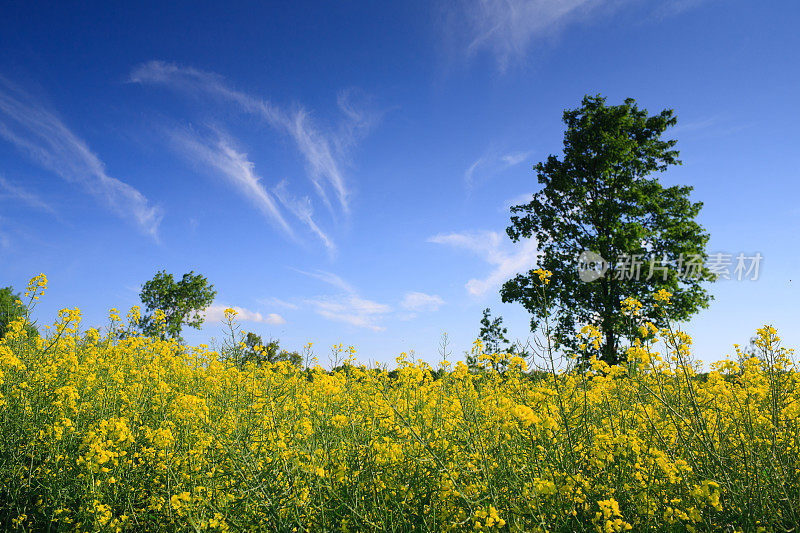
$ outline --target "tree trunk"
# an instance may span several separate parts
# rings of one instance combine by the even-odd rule
[[[605,342],[603,346],[603,350],[602,359],[611,366],[619,362],[616,350],[616,337],[613,331],[610,327],[605,330]]]

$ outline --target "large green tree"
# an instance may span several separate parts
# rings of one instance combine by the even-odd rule
[[[533,315],[531,327],[535,330],[545,315],[553,318],[553,333],[557,347],[577,348],[576,329],[584,324],[596,325],[602,332],[601,358],[610,363],[618,363],[621,339],[633,334],[621,311],[621,301],[630,296],[643,302],[642,314],[661,325],[664,317],[652,294],[662,288],[672,293],[672,304],[665,309],[668,319],[684,320],[708,305],[710,298],[702,283],[715,278],[706,266],[708,233],[695,221],[703,203],[690,201],[691,186],[664,186],[652,175],[679,163],[675,140],[662,140],[662,134],[677,121],[671,108],[651,117],[630,98],[620,105],[607,105],[604,96],[585,96],[579,108],[563,112],[565,126],[562,157],[551,155],[533,168],[542,187],[529,203],[512,207],[511,225],[506,231],[515,243],[523,238],[537,238],[541,267],[552,272],[547,301],[541,301],[537,275],[530,271],[505,282],[501,292],[503,302],[521,302]]]
[[[204,320],[203,311],[212,303],[216,293],[213,287],[205,277],[192,271],[183,275],[182,279],[176,282],[172,275],[162,270],[142,286],[140,297],[148,313],[141,320],[140,327],[146,335],[168,337],[179,339],[184,325],[199,329]],[[155,313],[158,309],[163,311],[166,319],[165,330],[160,329],[155,319]]]

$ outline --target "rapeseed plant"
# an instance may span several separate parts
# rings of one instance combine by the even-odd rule
[[[545,371],[527,373],[527,362],[512,353],[485,356],[483,372],[471,372],[463,362],[443,365],[441,372],[402,353],[395,373],[358,365],[354,348],[335,347],[344,360],[341,371],[327,372],[314,362],[305,370],[286,363],[240,364],[207,348],[135,334],[140,310],[132,308],[124,324],[120,311],[111,310],[108,331],[80,330],[80,311],[65,309],[42,338],[25,329],[30,313],[14,322],[0,344],[0,524],[8,530],[149,531],[380,531],[637,531],[790,530],[800,522],[800,377],[791,356],[771,326],[757,330],[757,358],[737,351],[737,358],[715,363],[706,375],[691,358],[691,338],[669,326],[660,328],[638,315],[639,303],[628,299],[623,307],[638,337],[631,340],[625,364],[610,366],[597,358],[600,331],[588,326],[581,331],[583,353],[559,366],[550,351],[543,354]],[[47,285],[41,275],[32,281],[27,296],[31,308]],[[225,310],[236,351],[235,310]],[[669,293],[658,293],[659,305],[669,306]],[[542,291],[546,290],[549,272],[539,272]],[[504,372],[492,370],[505,361]]]

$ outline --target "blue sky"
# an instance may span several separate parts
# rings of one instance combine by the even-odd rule
[[[510,276],[535,266],[535,242],[512,245],[505,235],[510,205],[539,190],[531,165],[561,150],[563,109],[576,107],[584,94],[604,94],[612,104],[631,96],[651,112],[675,108],[679,125],[669,133],[678,140],[683,165],[660,176],[665,184],[692,184],[695,199],[705,203],[699,220],[711,234],[709,252],[763,254],[758,281],[720,281],[711,288],[716,300],[685,327],[694,336],[697,357],[709,362],[729,353],[734,342],[745,343],[760,324],[773,323],[789,345],[798,345],[798,236],[798,63],[800,8],[791,1],[645,0],[490,0],[454,2],[297,2],[285,7],[261,2],[217,3],[51,4],[4,2],[0,24],[0,282],[22,289],[30,277],[45,271],[51,286],[36,315],[49,322],[61,307],[81,307],[87,325],[104,325],[108,308],[137,305],[139,286],[162,267],[178,275],[190,270],[206,275],[219,292],[202,332],[187,332],[186,339],[197,343],[221,336],[220,309],[238,306],[243,327],[295,349],[310,341],[324,363],[333,343],[355,344],[361,360],[391,362],[403,350],[436,362],[439,337],[447,331],[455,358],[471,346],[484,306],[503,316],[512,338],[528,338],[528,317],[519,305],[500,303],[498,286]]]

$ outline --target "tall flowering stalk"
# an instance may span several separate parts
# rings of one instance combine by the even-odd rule
[[[610,366],[597,356],[600,330],[589,326],[579,333],[580,354],[563,362],[555,356],[544,329],[533,361],[502,353],[488,356],[508,363],[505,371],[471,372],[462,361],[437,369],[404,353],[393,371],[358,364],[355,348],[335,347],[339,372],[321,369],[307,346],[307,369],[284,362],[258,365],[226,358],[209,348],[135,334],[136,309],[129,314],[127,327],[113,309],[108,331],[82,330],[79,311],[65,309],[40,338],[25,328],[30,315],[18,319],[0,344],[0,524],[5,530],[156,531],[399,531],[758,531],[789,530],[800,521],[800,381],[791,350],[783,348],[774,327],[759,328],[755,352],[720,361],[705,374],[692,358],[690,336],[670,326],[660,327],[641,315],[635,299],[620,304],[635,336],[627,344],[622,364]],[[549,274],[538,276],[541,298],[547,298]],[[233,349],[237,340],[235,314],[228,314]],[[659,306],[671,306],[669,293],[653,295]]]

